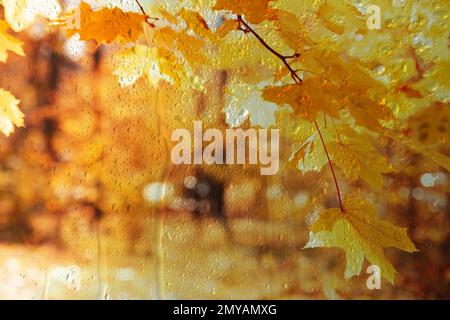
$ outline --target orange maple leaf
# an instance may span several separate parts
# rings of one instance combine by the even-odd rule
[[[110,43],[114,41],[125,42],[131,42],[136,41],[143,31],[142,23],[146,20],[145,16],[139,13],[125,12],[118,8],[104,8],[94,11],[87,3],[82,2],[79,7],[79,11],[76,10],[64,20],[63,24],[69,26],[68,21],[74,19],[74,15],[80,13],[79,25],[72,28],[67,28],[67,35],[71,36],[78,33],[81,40],[95,40],[98,44],[105,43]]]

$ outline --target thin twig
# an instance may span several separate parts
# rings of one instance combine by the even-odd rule
[[[145,17],[146,18],[145,20],[148,25],[153,28],[156,27],[154,23],[153,23],[148,20],[159,20],[158,18],[152,17],[148,15],[145,11],[143,7],[139,1],[140,0],[135,0],[135,1],[139,8],[141,12]]]
[[[295,83],[300,84],[303,82],[299,75],[298,75],[296,70],[293,69],[287,60],[295,58],[300,56],[300,54],[296,52],[291,55],[283,55],[278,52],[274,49],[243,19],[241,15],[238,15],[239,30],[243,31],[245,33],[249,32],[269,51],[283,62],[283,63],[290,72],[291,76]],[[242,28],[241,24],[242,25],[246,28]]]
[[[303,82],[296,72],[301,70],[294,70],[287,60],[301,56],[297,52],[292,55],[283,55],[278,52],[274,49],[248,24],[244,20],[241,15],[238,15],[238,20],[237,20],[239,24],[238,29],[246,33],[250,33],[255,36],[258,41],[270,52],[282,61],[283,63],[290,72],[291,76],[295,83],[300,84]],[[331,170],[333,177],[338,197],[339,205],[341,212],[345,212],[343,204],[340,190],[332,162],[331,161],[328,151],[317,121],[314,121],[315,125],[319,134],[323,147],[325,151],[329,166]],[[324,78],[328,81],[330,80]],[[243,29],[242,24],[244,27]]]
[[[328,151],[324,140],[318,124],[316,120],[315,122],[314,122],[318,132],[324,149],[326,154],[327,160],[328,158],[328,163],[330,167],[333,177],[337,193],[338,197],[339,205],[341,212],[345,212],[344,207],[342,201],[341,193],[340,190],[336,176]]]

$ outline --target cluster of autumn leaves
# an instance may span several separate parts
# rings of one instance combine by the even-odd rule
[[[0,89],[0,129],[2,133],[8,136],[14,131],[14,125],[20,127],[24,125],[23,114],[18,107],[20,101],[13,96],[10,92],[4,89]],[[0,62],[5,63],[7,60],[9,51],[13,52],[19,55],[24,55],[21,42],[9,34],[7,32],[10,26],[4,21],[0,19]]]
[[[439,146],[431,147],[406,134],[409,123],[405,119],[423,106],[416,102],[417,94],[411,94],[415,84],[427,77],[422,74],[419,80],[406,79],[407,91],[402,83],[384,82],[374,76],[373,69],[380,68],[374,59],[358,57],[345,51],[337,39],[363,36],[379,45],[373,38],[376,31],[368,31],[365,26],[364,15],[347,1],[306,1],[300,5],[298,1],[242,0],[210,0],[177,2],[148,7],[146,11],[138,0],[132,13],[114,6],[95,8],[82,1],[76,11],[52,21],[65,29],[68,37],[78,34],[81,40],[94,41],[98,44],[117,44],[121,49],[115,56],[117,67],[114,73],[122,87],[133,85],[140,77],[146,77],[151,85],[157,86],[160,81],[204,91],[210,70],[226,70],[228,75],[225,91],[228,98],[241,97],[242,106],[232,106],[226,118],[235,125],[244,123],[248,117],[251,125],[276,126],[274,104],[279,108],[278,117],[284,116],[292,125],[280,127],[286,139],[292,141],[292,149],[288,161],[290,166],[305,172],[319,171],[328,164],[333,172],[340,206],[320,213],[311,228],[310,239],[306,247],[339,247],[346,251],[346,278],[361,273],[364,258],[380,267],[382,276],[393,283],[396,270],[382,252],[384,248],[393,247],[409,252],[418,250],[408,237],[406,230],[378,217],[376,207],[360,195],[350,193],[342,197],[334,171],[335,166],[350,181],[362,181],[374,191],[381,192],[384,182],[383,175],[397,170],[379,151],[377,140],[382,136],[428,157],[437,164],[449,170],[450,160],[439,152]],[[14,125],[23,126],[23,116],[17,106],[19,101],[6,90],[0,89],[0,128],[5,135],[11,133]],[[9,23],[0,20],[0,60],[5,63],[9,52],[24,55],[20,42],[8,33]],[[398,104],[412,106],[396,114]],[[399,26],[388,27],[393,43],[397,34],[391,30]],[[265,121],[257,120],[259,114],[269,114]],[[420,61],[415,57],[417,72],[421,73]],[[391,52],[399,53],[401,49],[392,44]],[[448,143],[448,131],[442,139],[442,143]],[[344,21],[336,19],[336,12],[344,17]],[[2,1],[7,12],[9,1]],[[80,24],[74,27],[74,21]]]
[[[22,31],[29,27],[34,21],[37,16],[49,19],[56,19],[61,12],[61,8],[57,0],[37,0],[33,1],[23,0],[1,0],[0,3],[3,7],[4,19],[0,19],[0,62],[6,63],[10,52],[14,53],[21,56],[25,55],[22,42],[9,33],[11,29],[16,32]],[[14,130],[14,125],[20,127],[24,125],[23,115],[18,106],[20,101],[16,98],[7,90],[0,89],[0,131],[7,136],[11,134]]]

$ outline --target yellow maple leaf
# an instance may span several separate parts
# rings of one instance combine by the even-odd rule
[[[148,37],[147,42],[148,47],[155,49],[155,58],[157,61],[157,72],[163,75],[164,79],[170,82],[180,83],[183,80],[187,80],[192,86],[201,90],[203,81],[201,77],[196,76],[197,72],[210,64],[210,60],[205,53],[207,53],[204,41],[197,36],[192,34],[189,29],[183,29],[178,31],[171,27],[166,26],[152,30],[152,35]]]
[[[344,2],[345,1],[334,1],[332,2],[326,2],[321,6],[317,12],[317,16],[321,19],[327,29],[341,36],[347,29],[355,28],[355,27],[359,30],[364,30],[366,21],[362,15],[354,6]]]
[[[321,111],[337,119],[339,110],[345,108],[345,106],[337,102],[336,97],[337,88],[330,82],[324,81],[317,77],[309,78],[303,81],[302,85],[292,84],[281,86],[266,87],[263,91],[263,99],[276,103],[280,105],[289,105],[293,108],[294,113],[311,122],[312,122],[317,118],[317,114]]]
[[[360,178],[368,184],[378,190],[381,190],[383,183],[383,174],[394,171],[388,160],[380,154],[378,150],[373,146],[367,135],[359,134],[348,126],[342,126],[337,134],[337,140],[327,146],[331,157],[336,164],[350,180],[355,180]]]
[[[356,79],[351,79],[343,80],[337,84],[319,77],[306,78],[301,85],[292,84],[281,86],[272,86],[266,87],[263,91],[263,99],[282,105],[290,105],[296,114],[302,118],[312,122],[316,119],[319,112],[322,112],[334,118],[339,118],[339,110],[348,110],[350,115],[355,119],[356,123],[374,131],[381,131],[381,126],[380,121],[385,121],[393,119],[393,114],[389,108],[373,100],[364,93],[363,83],[358,85]]]
[[[24,52],[22,48],[22,42],[5,32],[9,29],[9,28],[8,24],[3,20],[0,19],[0,62],[6,62],[8,55],[8,51],[11,51],[19,55],[24,56]]]
[[[355,120],[356,124],[363,126],[373,131],[380,132],[383,123],[393,120],[394,116],[391,110],[385,103],[385,98],[388,94],[386,87],[370,75],[366,67],[356,59],[333,51],[314,47],[303,52],[299,59],[302,64],[302,69],[307,70],[306,74],[318,76],[311,78],[306,78],[303,82],[304,89],[287,87],[291,90],[290,101],[284,101],[296,109],[306,113],[305,115],[314,119],[318,111],[323,111],[329,115],[335,117],[339,110],[346,109]]]
[[[35,20],[37,16],[43,17],[54,21],[61,14],[62,10],[58,0],[0,0],[0,3],[5,7],[5,16],[6,20],[11,26],[14,31],[18,32],[23,30],[30,26]]]
[[[105,43],[110,43],[114,41],[125,42],[131,42],[136,41],[143,32],[143,23],[146,19],[144,15],[137,13],[129,12],[125,12],[116,7],[112,8],[104,8],[94,11],[87,3],[82,2],[79,7],[79,11],[80,17],[79,22],[79,26],[74,26],[70,28],[73,23],[74,19],[73,15],[78,14],[77,10],[65,18],[63,23],[68,27],[66,35],[71,36],[78,33],[81,40],[95,40],[98,44]]]
[[[238,21],[234,20],[225,20],[217,29],[216,34],[220,37],[224,37],[230,33],[231,31],[235,31],[238,30],[239,25]]]
[[[159,65],[157,61],[157,49],[148,47],[143,45],[138,45],[124,50],[115,55],[115,61],[118,65],[112,73],[117,76],[119,83],[122,87],[130,86],[143,76],[146,76],[150,83],[154,86],[156,86],[160,80],[164,79],[170,82],[171,81],[170,77],[161,73],[159,69]]]
[[[3,89],[0,89],[0,131],[8,137],[14,130],[14,125],[21,127],[24,125],[23,114],[18,107],[20,100],[18,100],[9,92]]]
[[[407,229],[393,225],[388,221],[379,219],[375,207],[361,198],[351,198],[347,197],[344,202],[345,211],[342,212],[338,209],[330,209],[322,212],[311,228],[310,239],[304,248],[331,247],[335,247],[343,249],[346,254],[346,265],[345,276],[347,279],[360,274],[363,262],[365,257],[372,264],[379,266],[382,276],[390,282],[394,283],[396,270],[384,254],[383,248],[394,247],[407,252],[413,252],[418,251],[407,235]]]
[[[290,120],[295,128],[289,135],[292,140],[292,144],[287,163],[287,167],[295,168],[299,170],[304,174],[310,172],[320,172],[324,166],[326,166],[328,162],[323,146],[315,125],[310,122],[303,119],[295,119],[295,123],[291,118]],[[334,127],[332,128],[329,126],[321,128],[321,133],[326,145],[332,144],[336,140]]]
[[[288,160],[288,163],[290,167],[296,168],[300,165],[303,170],[301,170],[302,172],[306,171],[302,165],[307,162],[306,161],[306,157],[313,153],[315,145],[314,142],[316,137],[316,133],[314,133],[314,134],[307,138],[304,142],[297,146],[295,148],[291,154]]]
[[[179,14],[180,16],[185,22],[187,24],[187,28],[191,30],[197,34],[198,35],[206,39],[212,39],[214,34],[211,31],[208,26],[206,22],[200,14],[194,11],[193,11],[183,8]]]
[[[305,47],[309,46],[313,46],[315,43],[309,36],[306,31],[301,20],[294,14],[286,11],[273,9],[271,13],[271,20],[277,28],[279,34],[288,46],[292,49],[297,53],[299,53],[303,51]]]
[[[213,8],[215,10],[227,10],[239,15],[243,15],[248,22],[252,23],[257,24],[262,22],[268,18],[270,14],[270,10],[269,5],[270,0],[254,0],[250,1],[234,0],[218,0]]]

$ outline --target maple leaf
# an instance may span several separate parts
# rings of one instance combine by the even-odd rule
[[[143,76],[146,76],[150,83],[155,87],[162,78],[170,82],[171,79],[159,71],[159,67],[157,61],[157,49],[148,47],[143,45],[137,45],[135,46],[124,50],[115,55],[114,59],[119,66],[114,70],[113,74],[117,76],[119,83],[123,88],[134,84],[137,80]]]
[[[302,52],[306,46],[313,46],[315,43],[309,36],[306,31],[301,20],[297,16],[292,13],[281,10],[277,10],[273,9],[271,12],[271,16],[270,18],[277,28],[279,34],[288,46],[296,52]]]
[[[191,30],[201,37],[212,40],[211,39],[213,38],[213,34],[209,28],[206,22],[200,14],[194,11],[188,10],[184,8],[180,11],[180,16],[187,25],[187,28]]]
[[[23,114],[18,107],[20,101],[15,98],[10,92],[0,88],[0,131],[8,137],[14,130],[14,125],[21,127],[24,125]]]
[[[335,33],[341,35],[347,30],[355,27],[359,30],[364,30],[365,26],[365,22],[364,18],[358,10],[352,5],[339,1],[332,2],[326,2],[321,6],[317,12],[317,15],[321,20],[324,24],[326,28]]]
[[[155,29],[150,31],[146,39],[149,47],[155,49],[155,60],[158,62],[154,66],[157,72],[165,79],[172,83],[179,83],[183,80],[194,88],[201,90],[203,86],[202,82],[202,78],[196,75],[209,64],[210,61],[206,54],[207,50],[204,45],[204,41],[197,36],[191,33],[190,29],[175,30],[174,28],[166,26]]]
[[[331,157],[336,164],[349,179],[355,180],[359,178],[363,179],[366,183],[378,190],[381,190],[383,183],[383,178],[382,174],[388,173],[394,171],[386,158],[380,155],[377,149],[375,149],[367,135],[359,134],[348,126],[341,127],[337,134],[338,138],[334,143],[330,143],[328,147]]]
[[[234,0],[218,0],[213,8],[215,10],[227,10],[232,12],[236,14],[245,16],[246,20],[251,23],[258,24],[262,22],[267,19],[270,15],[270,11],[269,4],[270,0],[254,0],[250,1]]]
[[[179,19],[176,17],[171,13],[163,8],[159,8],[159,13],[167,22],[171,24],[176,25],[179,23]]]
[[[21,102],[15,98],[10,92],[0,88],[0,131],[8,137],[14,130],[14,125],[21,127],[24,123],[23,119],[24,115],[17,106]],[[8,55],[8,51],[12,51],[19,55],[23,56],[24,54],[22,47],[22,42],[10,35],[6,33],[9,27],[8,23],[0,19],[0,62],[6,62]]]
[[[337,88],[332,83],[324,81],[317,77],[309,78],[303,81],[302,85],[292,84],[281,86],[266,87],[263,91],[263,99],[282,105],[290,105],[293,109],[295,114],[311,122],[315,120],[319,112],[323,112],[337,119],[339,110],[345,108],[336,99]]]
[[[11,51],[19,55],[24,56],[24,52],[22,48],[22,42],[5,32],[9,29],[9,28],[8,24],[3,20],[0,19],[0,62],[6,62],[8,55],[8,51]]]
[[[318,133],[314,125],[307,121],[303,120],[296,122],[296,132],[293,134],[294,144],[288,160],[288,166],[299,169],[303,173],[314,171],[319,172],[328,162],[328,160],[323,147]],[[333,131],[323,127],[321,131],[323,139],[327,145],[334,142],[335,138]]]
[[[266,87],[263,91],[263,98],[268,101],[283,105],[283,104],[290,105],[297,115],[311,122],[315,120],[320,111],[334,118],[339,118],[339,110],[348,110],[351,116],[355,119],[356,123],[377,132],[381,130],[380,120],[389,120],[393,119],[392,113],[388,107],[373,100],[369,97],[362,93],[366,91],[364,82],[358,83],[357,78],[353,79],[346,79],[336,84],[318,77],[307,78],[303,81],[302,85],[290,84],[282,86],[272,86]]]
[[[413,252],[418,251],[415,246],[408,237],[406,228],[398,227],[393,225],[389,222],[378,218],[376,210],[373,205],[360,198],[351,198],[347,197],[344,202],[345,208],[344,212],[334,208],[322,212],[311,228],[310,239],[304,248],[331,247],[335,247],[343,249],[346,254],[346,263],[345,278],[350,278],[355,275],[359,275],[361,271],[363,262],[365,257],[371,264],[380,266],[381,275],[390,282],[394,283],[396,270],[384,254],[383,248],[394,247],[407,252]]]
[[[346,109],[355,120],[356,124],[363,126],[373,131],[378,132],[382,131],[382,122],[393,120],[394,116],[391,110],[385,103],[385,98],[388,93],[384,85],[372,77],[365,68],[358,60],[336,52],[314,47],[304,52],[299,58],[307,73],[320,76],[304,79],[303,86],[307,86],[307,90],[288,88],[292,91],[296,91],[294,99],[290,99],[287,103],[309,116],[308,120],[314,119],[318,111],[322,111],[331,116],[335,117],[339,110]]]
[[[6,20],[10,25],[14,31],[18,32],[23,30],[30,26],[35,20],[37,16],[43,17],[54,21],[61,14],[62,10],[58,0],[0,0],[0,3],[5,7],[5,16]]]
[[[231,31],[235,31],[237,30],[239,26],[239,22],[235,20],[225,20],[217,29],[216,34],[220,37],[224,37],[230,33]]]
[[[306,163],[307,159],[308,156],[313,153],[315,145],[314,142],[316,138],[317,134],[318,133],[314,133],[301,144],[300,145],[295,147],[294,151],[291,154],[288,160],[289,162],[289,166],[296,168],[299,164],[301,166],[300,169],[302,172],[306,171],[303,164]],[[322,166],[319,167],[323,167],[324,163]]]
[[[81,40],[95,40],[98,44],[107,43],[112,43],[113,41],[124,42],[135,42],[143,32],[143,22],[145,22],[146,18],[145,16],[139,13],[129,12],[125,12],[116,7],[112,8],[104,8],[94,11],[87,3],[83,2],[79,5],[80,13],[80,24],[79,28],[67,28],[67,34],[69,37],[77,33],[79,34]],[[65,22],[62,24],[68,26],[68,21],[72,21],[73,15],[78,13],[75,10],[73,14],[65,18]]]

